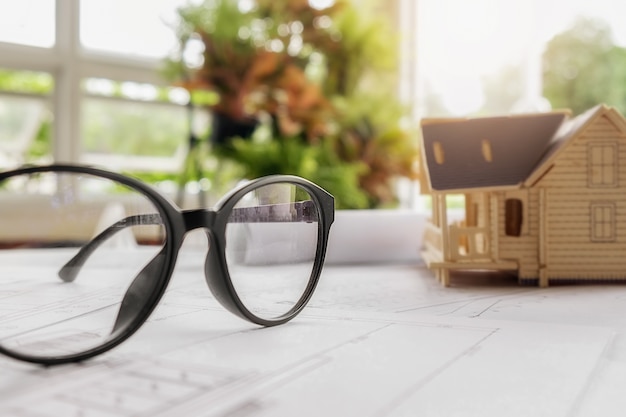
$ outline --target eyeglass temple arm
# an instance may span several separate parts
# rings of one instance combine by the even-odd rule
[[[118,221],[105,229],[91,240],[81,247],[79,251],[65,264],[59,270],[58,275],[63,281],[68,282],[74,281],[80,270],[86,261],[98,247],[108,239],[118,232],[124,230],[125,228],[140,225],[158,225],[163,223],[160,214],[153,213],[151,214],[142,214],[129,216]]]
[[[234,208],[229,217],[229,223],[263,223],[286,222],[316,222],[318,218],[314,202],[308,200],[299,202]],[[65,283],[74,281],[86,261],[99,246],[116,233],[128,227],[140,225],[159,225],[163,223],[160,215],[156,213],[129,216],[118,221],[104,230],[87,243],[59,270],[58,275]]]
[[[271,204],[247,207],[239,207],[232,210],[228,220],[229,223],[264,223],[287,222],[305,222],[310,223],[318,220],[317,212],[314,201],[309,200],[290,203]]]

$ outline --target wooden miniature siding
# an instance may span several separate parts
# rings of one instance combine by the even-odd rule
[[[518,275],[520,279],[533,279],[538,278],[539,270],[538,248],[539,226],[538,210],[539,202],[539,194],[537,190],[523,190],[519,193],[511,193],[501,192],[494,196],[497,200],[498,242],[498,258],[502,260],[514,260],[518,262],[519,266]],[[506,213],[505,212],[505,202],[507,198],[515,198],[520,196],[524,203],[524,221],[528,223],[523,229],[522,234],[518,237],[506,235],[505,226]]]
[[[552,169],[534,187],[538,189],[545,189],[546,264],[548,278],[577,279],[626,279],[626,166],[626,139],[619,126],[604,114],[594,120],[562,150]],[[537,205],[537,214],[541,213],[537,202],[534,198],[532,205]],[[537,227],[537,222],[531,220],[533,232]],[[531,247],[524,247],[523,253]]]

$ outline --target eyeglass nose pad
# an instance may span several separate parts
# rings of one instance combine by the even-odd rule
[[[226,309],[237,316],[248,319],[242,312],[236,303],[238,299],[229,281],[225,260],[219,256],[224,253],[223,246],[215,237],[211,232],[207,231],[209,243],[209,249],[205,261],[205,278],[211,292],[217,301]]]
[[[113,334],[124,329],[141,314],[141,311],[150,307],[150,299],[156,290],[157,284],[162,281],[156,278],[163,273],[163,268],[167,259],[166,252],[166,248],[164,247],[137,275],[134,279],[124,295],[111,334]]]

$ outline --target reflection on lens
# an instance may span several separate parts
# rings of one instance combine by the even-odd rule
[[[294,308],[299,307],[299,302],[305,293],[312,274],[316,254],[319,226],[317,208],[308,192],[296,185],[281,183],[261,187],[247,194],[237,203],[230,216],[226,231],[226,257],[230,276],[237,294],[248,310],[263,319],[271,319],[290,312]]]
[[[121,302],[127,289],[138,273],[162,248],[165,241],[164,231],[157,208],[142,193],[107,179],[79,173],[55,173],[48,172],[10,177],[0,182],[0,346],[11,351],[39,357],[60,356],[80,353],[103,344],[115,329]],[[90,255],[74,258],[82,248],[100,234],[101,238]],[[129,222],[129,217],[140,221]]]

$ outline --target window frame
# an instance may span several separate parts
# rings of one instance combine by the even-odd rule
[[[83,80],[89,78],[104,78],[116,81],[127,81],[152,84],[156,86],[164,86],[168,83],[158,74],[163,62],[159,59],[143,58],[93,51],[82,47],[80,43],[80,0],[55,0],[55,45],[49,48],[0,42],[0,67],[12,70],[34,71],[50,73],[54,81],[54,88],[49,98],[51,111],[54,116],[51,135],[52,159],[58,163],[81,163],[83,155],[81,141],[81,110],[83,98],[88,96],[82,89]]]

